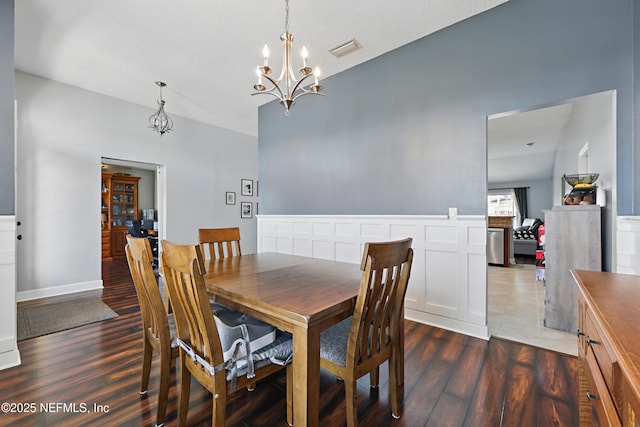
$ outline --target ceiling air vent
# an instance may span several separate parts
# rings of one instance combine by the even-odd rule
[[[355,38],[342,43],[335,47],[329,50],[330,53],[339,58],[355,51],[363,47],[361,45]]]

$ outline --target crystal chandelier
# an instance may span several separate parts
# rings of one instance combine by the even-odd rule
[[[257,92],[252,93],[252,95],[263,94],[271,95],[278,99],[285,109],[285,115],[290,115],[290,108],[294,103],[296,99],[303,95],[312,94],[323,95],[319,93],[322,88],[319,83],[319,78],[320,72],[318,67],[313,71],[307,62],[308,52],[304,46],[301,53],[303,62],[302,67],[297,70],[301,76],[297,80],[293,69],[290,55],[294,37],[289,31],[289,0],[285,0],[285,8],[286,12],[285,25],[285,32],[280,37],[283,47],[283,60],[282,69],[279,76],[275,79],[270,76],[272,69],[268,64],[269,50],[266,44],[263,49],[264,64],[256,68],[257,82],[253,87]],[[312,73],[315,77],[315,83],[306,88],[301,85]],[[272,85],[269,89],[263,82],[263,78],[267,80]]]
[[[166,83],[158,81],[156,83],[160,88],[160,98],[157,102],[158,104],[158,108],[156,112],[149,117],[149,127],[162,135],[171,131],[173,127],[173,123],[172,119],[168,116],[164,110],[164,106],[165,102],[162,98],[162,88],[166,86]]]

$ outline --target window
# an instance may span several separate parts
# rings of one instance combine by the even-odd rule
[[[505,194],[492,194],[488,195],[488,216],[516,216],[516,211],[514,197],[510,192]]]

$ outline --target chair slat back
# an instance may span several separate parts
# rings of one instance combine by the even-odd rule
[[[198,231],[198,241],[203,248],[207,246],[210,259],[222,258],[242,255],[240,243],[240,231],[238,227],[231,228],[200,228]],[[206,258],[205,254],[203,252],[203,258]]]
[[[167,313],[165,307],[152,266],[153,257],[149,239],[141,237],[133,237],[128,235],[125,249],[127,260],[138,298],[142,317],[143,329],[152,335],[155,340],[170,348],[170,336]]]
[[[372,366],[377,366],[381,360],[388,358],[390,354],[398,332],[398,327],[409,278],[413,255],[411,247],[412,239],[408,238],[400,241],[373,243],[367,243],[364,251],[362,268],[363,272],[353,317],[349,338],[347,352],[347,366],[354,368],[359,365]]]
[[[166,284],[174,309],[178,338],[190,346],[193,351],[205,360],[211,366],[217,366],[223,362],[223,355],[222,348],[201,269],[200,250],[197,245],[179,245],[163,240],[162,245],[162,266]],[[202,369],[201,365],[189,363],[190,369]],[[222,381],[226,381],[224,370],[221,370]],[[188,357],[181,353],[181,357]]]

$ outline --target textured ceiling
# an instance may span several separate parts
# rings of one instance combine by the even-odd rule
[[[551,180],[553,175],[553,167],[557,150],[566,126],[576,105],[574,101],[538,109],[495,116],[488,120],[487,129],[488,146],[487,150],[488,162],[488,183],[492,184],[536,180]],[[528,146],[529,142],[534,145]]]
[[[157,79],[169,84],[162,92],[169,116],[178,115],[251,135],[257,135],[257,106],[273,99],[266,96],[250,96],[263,45],[268,42],[272,53],[271,63],[278,73],[281,61],[279,36],[284,30],[284,0],[251,1],[247,0],[110,0],[17,0],[16,5],[15,63],[18,70],[149,107],[149,115],[153,112],[158,94]],[[296,55],[304,44],[308,49],[310,66],[320,66],[323,77],[330,76],[507,1],[503,0],[411,0],[398,1],[332,0],[305,2],[292,0],[290,4],[290,32],[295,35],[294,48]],[[362,44],[363,49],[339,59],[328,53],[329,49],[354,37]]]

